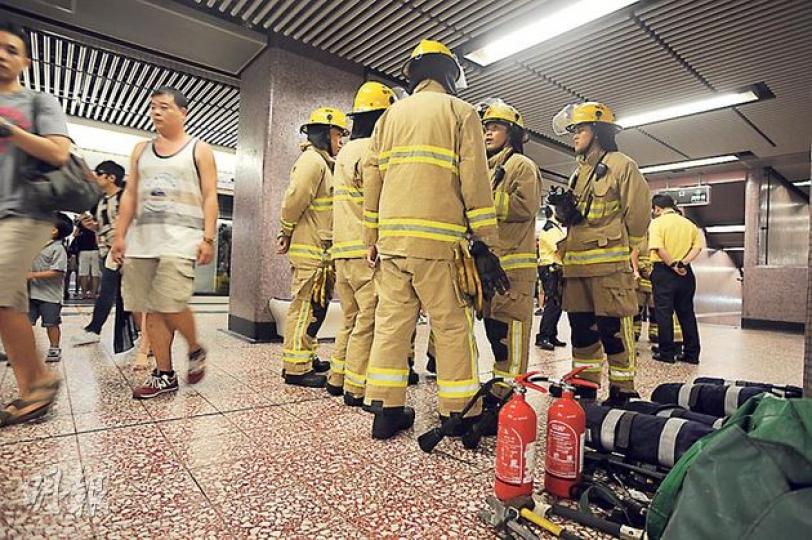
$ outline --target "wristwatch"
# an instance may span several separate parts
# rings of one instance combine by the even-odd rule
[[[0,116],[0,138],[6,138],[11,136],[13,124],[7,121],[4,117]]]
[[[208,244],[211,245],[215,244],[214,243],[214,238],[205,237],[204,235],[203,241]]]

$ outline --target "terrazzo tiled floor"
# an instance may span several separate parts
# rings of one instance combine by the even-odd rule
[[[195,387],[183,385],[179,393],[140,403],[131,399],[130,355],[110,356],[109,333],[100,345],[64,350],[64,361],[54,367],[66,380],[57,406],[44,423],[0,429],[0,538],[493,538],[494,534],[477,520],[476,513],[491,490],[494,441],[488,438],[478,451],[467,451],[455,440],[445,440],[431,456],[421,453],[414,439],[435,424],[435,384],[422,377],[419,385],[409,389],[409,401],[417,410],[416,428],[386,443],[370,440],[371,416],[343,404],[322,391],[286,387],[280,377],[280,345],[251,345],[223,333],[227,315],[207,313],[197,318],[201,334],[211,353],[207,377]],[[663,365],[640,354],[638,384],[645,397],[660,382],[690,380],[699,374],[801,384],[803,337],[704,324],[701,328],[704,349],[701,366]],[[534,350],[531,367],[549,375],[562,375],[569,367],[567,348],[550,353]],[[64,327],[66,340],[86,323],[88,307],[68,307]],[[0,397],[5,403],[16,395],[12,370],[0,363]],[[543,422],[547,399],[538,394],[532,398]],[[427,326],[419,327],[418,353],[425,351]],[[580,529],[583,538],[599,538],[596,532]],[[483,354],[481,365],[484,379],[489,354]],[[488,351],[480,326],[480,351]],[[331,344],[323,344],[322,357],[328,357]],[[567,336],[566,320],[561,322],[561,336]],[[41,347],[45,347],[42,331],[37,329]],[[542,472],[540,455],[537,472]]]

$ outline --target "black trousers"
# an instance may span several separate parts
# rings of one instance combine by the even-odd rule
[[[95,302],[94,307],[92,320],[85,330],[96,334],[100,334],[103,326],[108,318],[112,307],[116,302],[117,297],[120,293],[121,277],[120,272],[106,268],[103,257],[101,263],[102,271],[100,285],[99,295]]]
[[[537,336],[537,340],[544,339],[551,340],[557,338],[557,326],[562,313],[562,268],[557,265],[541,266],[538,271],[544,294],[544,301],[543,312]]]
[[[673,358],[675,354],[673,319],[674,312],[682,328],[683,336],[683,348],[685,356],[690,359],[698,360],[700,353],[700,343],[697,323],[694,308],[694,298],[696,290],[696,280],[692,269],[688,267],[686,276],[680,276],[663,263],[655,263],[651,277],[655,307],[655,316],[659,330],[659,346],[660,354],[666,358]]]

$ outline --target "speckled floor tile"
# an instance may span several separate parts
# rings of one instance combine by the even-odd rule
[[[487,539],[496,537],[475,515],[493,489],[494,438],[484,439],[476,451],[464,449],[458,439],[445,439],[430,456],[417,447],[417,436],[438,425],[436,381],[422,376],[420,384],[407,390],[407,402],[417,410],[416,427],[386,442],[370,439],[372,415],[348,407],[322,390],[285,386],[281,377],[281,344],[248,344],[219,331],[227,322],[223,313],[198,316],[198,329],[210,352],[207,377],[194,387],[182,381],[179,393],[141,402],[131,399],[132,384],[140,383],[147,373],[132,374],[129,367],[133,355],[111,356],[109,328],[100,345],[66,351],[66,362],[49,367],[66,378],[58,407],[44,422],[0,429],[0,480],[5,498],[0,501],[0,530],[25,538],[213,538],[292,538],[296,539],[373,538]],[[784,334],[751,331],[702,323],[703,354],[700,366],[661,364],[652,360],[645,339],[639,343],[637,388],[645,397],[660,383],[707,375],[800,384],[803,338]],[[32,510],[23,482],[32,482],[60,470],[67,489],[83,482],[102,482],[104,494],[94,516]],[[570,370],[569,347],[549,352],[531,349],[530,367],[555,378]],[[538,412],[539,436],[535,472],[537,492],[543,488],[543,428],[550,397],[530,392],[527,400]],[[481,379],[489,377],[490,353],[481,324],[477,323]],[[0,365],[0,398],[16,398],[14,377],[7,365]],[[417,372],[424,374],[427,326],[420,326],[417,339]],[[186,369],[185,345],[180,339],[173,349],[182,380]],[[66,340],[80,329],[87,313],[65,324]],[[584,538],[605,538],[594,531],[570,525]],[[333,344],[320,345],[321,358],[328,358]],[[569,342],[565,319],[559,335]]]

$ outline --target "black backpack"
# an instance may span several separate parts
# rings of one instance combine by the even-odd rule
[[[102,196],[101,190],[96,183],[92,172],[82,157],[78,155],[73,144],[68,161],[60,167],[56,167],[40,160],[33,159],[34,166],[30,167],[26,175],[27,184],[26,201],[30,206],[43,212],[66,211],[80,213],[88,210],[94,206]],[[33,113],[35,126],[39,107],[39,94],[36,94],[33,101]]]

